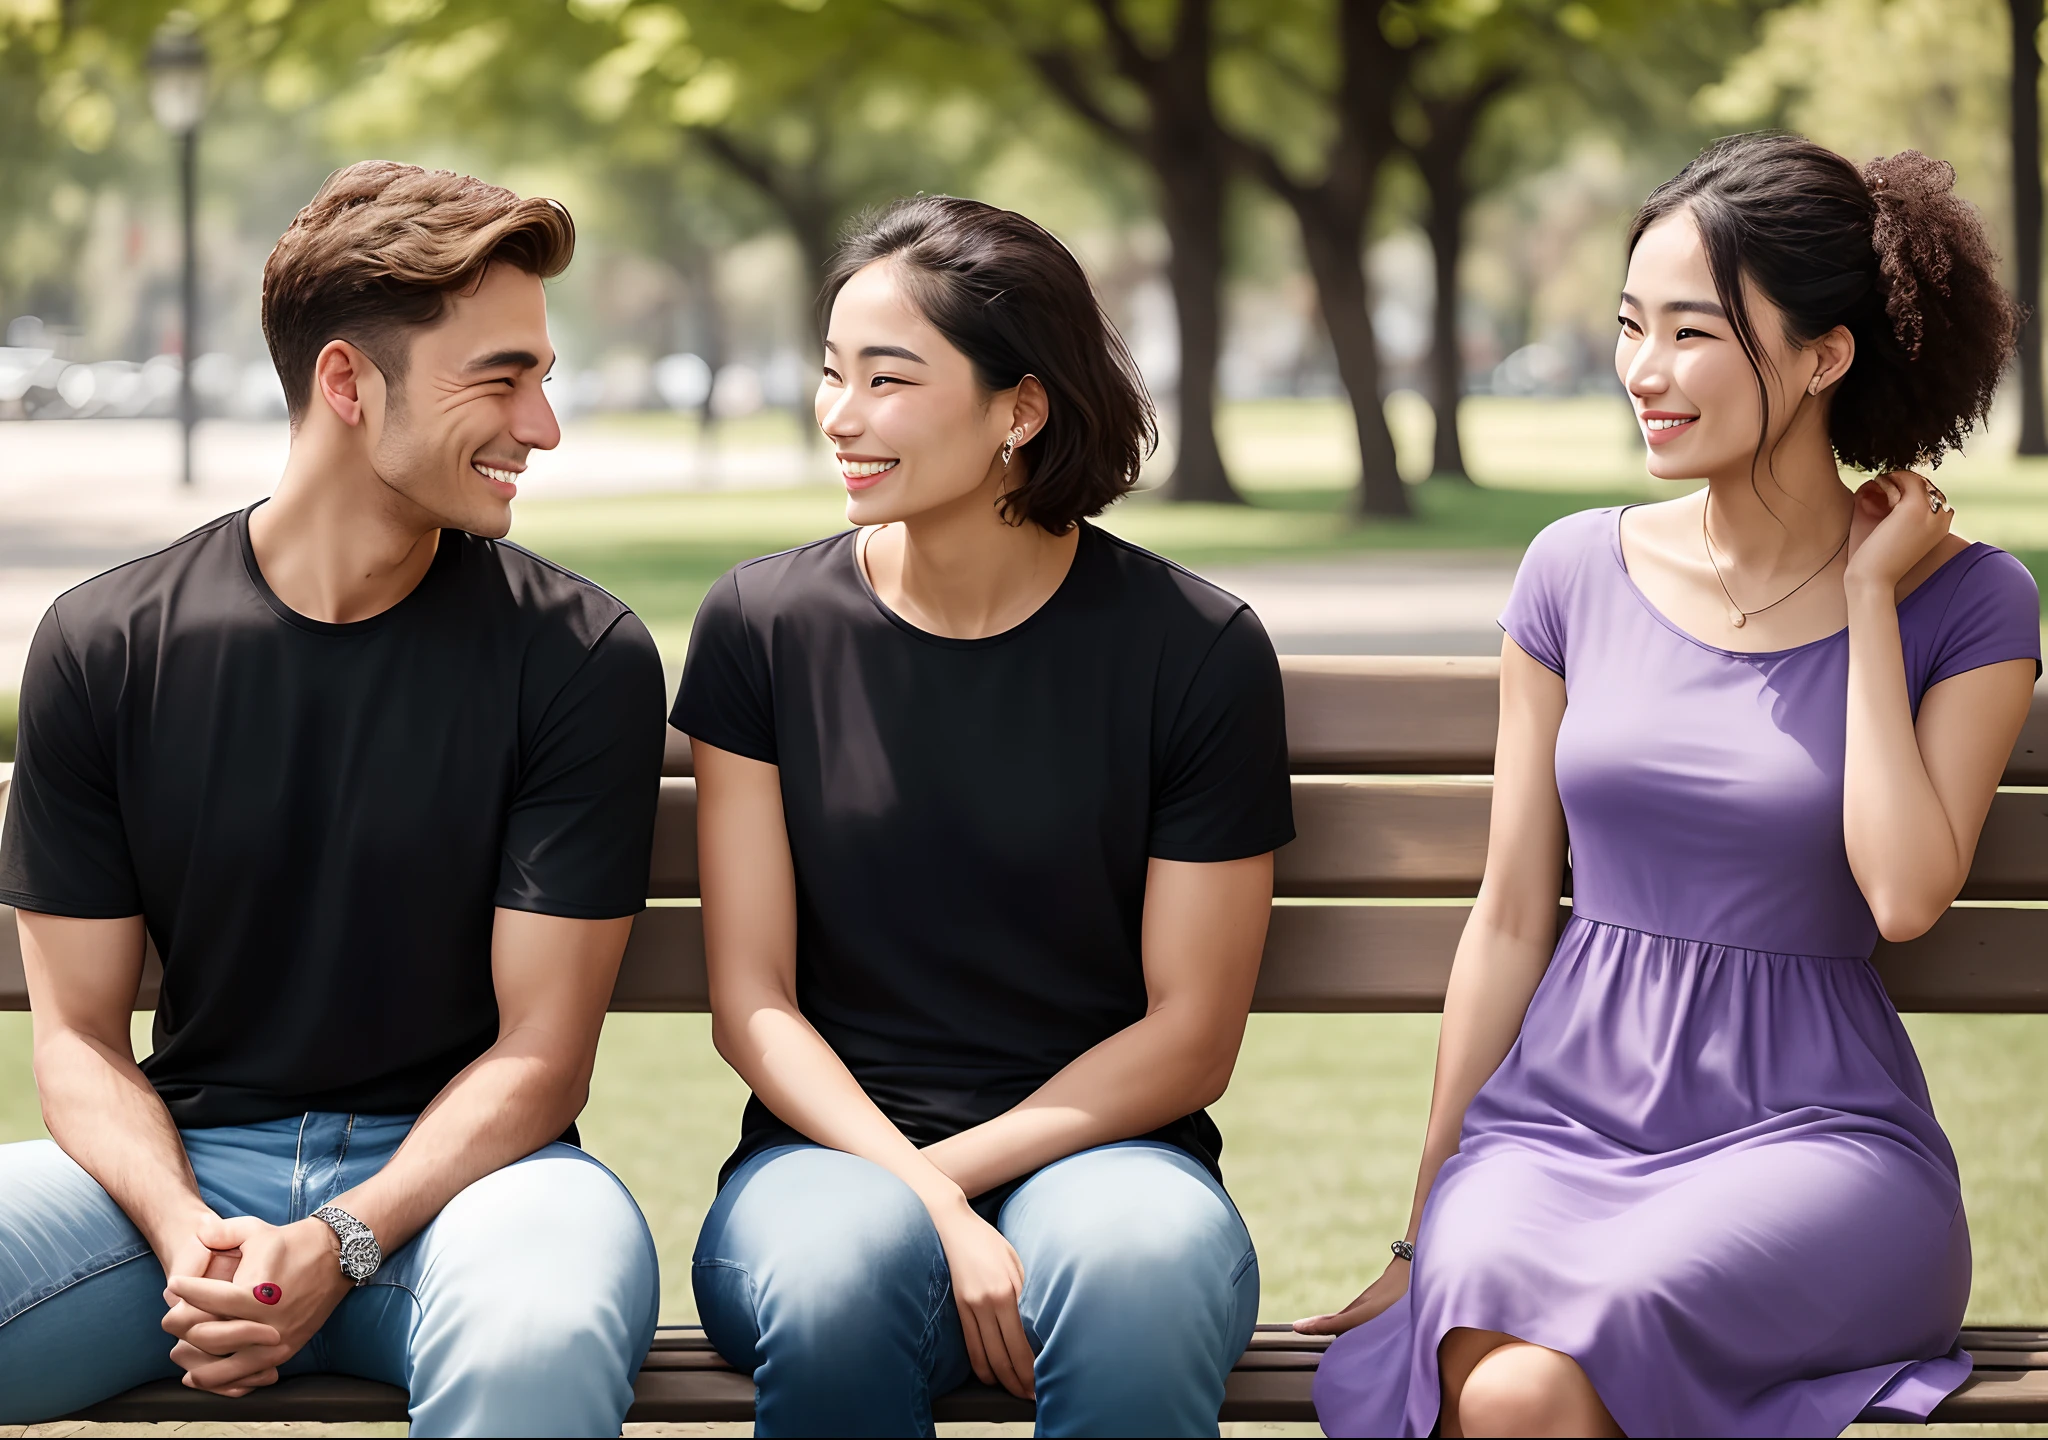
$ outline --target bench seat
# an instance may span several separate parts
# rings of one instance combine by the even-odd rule
[[[1276,857],[1276,903],[1253,1008],[1271,1013],[1439,1011],[1453,954],[1484,866],[1497,716],[1498,661],[1463,657],[1282,656],[1297,839]],[[2005,773],[1959,905],[1918,941],[1879,945],[1873,962],[1900,1011],[2047,1014],[2048,1010],[2048,687],[2041,686]],[[647,895],[653,903],[636,921],[610,1006],[614,1011],[705,1011],[708,1003],[698,891],[694,784],[687,741],[670,732]],[[168,1381],[139,1388],[73,1417],[93,1421],[392,1421],[406,1418],[403,1391],[358,1380],[327,1376],[292,1380],[237,1401],[201,1395]],[[695,1327],[664,1327],[637,1381],[632,1421],[700,1422],[751,1419],[752,1383],[722,1362]],[[2048,1331],[1969,1329],[1962,1337],[1976,1364],[1972,1377],[1930,1417],[1946,1423],[2048,1422]],[[1232,1373],[1223,1420],[1313,1421],[1309,1387],[1324,1343],[1264,1326]],[[1028,1421],[1030,1404],[973,1383],[936,1402],[940,1421]],[[0,1010],[26,1008],[27,997],[12,915],[0,906]],[[153,951],[147,956],[137,1008],[153,1008],[160,973]],[[0,805],[4,805],[8,767],[0,765]]]
[[[376,1422],[406,1420],[406,1393],[395,1387],[342,1376],[311,1376],[290,1380],[238,1400],[198,1394],[171,1380],[145,1385],[69,1418],[103,1423],[277,1421]],[[637,1381],[629,1422],[750,1421],[753,1417],[753,1382],[723,1362],[698,1327],[662,1327]],[[1970,1378],[1937,1408],[1930,1420],[1951,1423],[2019,1423],[2048,1420],[2048,1331],[1970,1329],[1961,1336],[1976,1365]],[[1296,1335],[1284,1326],[1263,1324],[1229,1378],[1221,1420],[1314,1421],[1309,1388],[1326,1339]],[[997,1389],[972,1382],[934,1402],[934,1418],[941,1422],[1030,1421],[1034,1407]]]

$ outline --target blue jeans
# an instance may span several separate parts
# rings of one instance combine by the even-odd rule
[[[351,1292],[307,1346],[281,1368],[282,1375],[337,1371],[405,1387],[411,1395],[412,1435],[617,1435],[656,1324],[659,1292],[655,1244],[635,1203],[610,1171],[572,1146],[556,1143],[465,1188],[365,1285]],[[58,1417],[148,1381],[179,1376],[162,1322],[164,1272],[138,1231],[102,1188],[51,1141],[0,1145],[0,1425]],[[181,1132],[204,1199],[221,1216],[251,1215],[279,1225],[299,1220],[383,1167],[406,1136],[412,1118],[318,1113],[295,1119]]]
[[[695,1293],[708,1336],[731,1364],[754,1375],[757,1387],[756,1435],[932,1435],[931,1401],[972,1377],[944,1254],[928,1214],[908,1187],[877,1165],[836,1150],[803,1145],[774,1148],[748,1159],[722,1189],[703,1227],[692,1267]],[[1220,1184],[1185,1152],[1156,1142],[1131,1141],[1078,1153],[1037,1171],[1004,1202],[995,1222],[1020,1255],[1025,1275],[1020,1317],[1036,1351],[1037,1431],[1045,1435],[1216,1435],[1226,1379],[1253,1332],[1260,1289],[1251,1238]]]

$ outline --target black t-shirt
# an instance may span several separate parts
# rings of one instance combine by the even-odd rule
[[[1008,1111],[1080,1054],[1145,1015],[1140,942],[1148,857],[1212,863],[1267,853],[1293,838],[1282,693],[1277,661],[1263,629],[1245,604],[1183,569],[1084,523],[1069,574],[1045,606],[1014,629],[978,641],[942,638],[916,628],[881,604],[861,570],[853,531],[743,565],[716,583],[699,614],[671,724],[710,745],[778,766],[798,893],[797,985],[800,1008],[885,1114],[917,1145],[930,1144]],[[801,1138],[753,1098],[726,1174],[760,1148]],[[1222,1141],[1207,1114],[1196,1112],[1156,1133],[1216,1170]]]
[[[589,920],[633,915],[644,905],[663,739],[661,664],[645,627],[612,595],[516,546],[443,530],[431,568],[408,597],[381,615],[352,624],[325,624],[290,611],[260,577],[244,511],[215,521],[163,550],[92,579],[58,598],[34,637],[21,692],[17,761],[0,855],[0,900],[29,910],[91,919],[143,915],[165,966],[152,1055],[142,1067],[181,1127],[253,1123],[310,1111],[414,1114],[496,1038],[491,952],[494,906]]]

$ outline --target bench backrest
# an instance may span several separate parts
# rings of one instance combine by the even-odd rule
[[[1277,857],[1275,909],[1255,1005],[1267,1011],[1420,1011],[1439,1009],[1450,962],[1484,866],[1497,716],[1497,660],[1465,657],[1283,657],[1297,839]],[[1875,962],[1900,1010],[2048,1012],[2048,794],[2015,787],[2048,787],[2048,690],[2037,689],[2033,710],[2008,767],[1960,902],[1928,935],[1907,944],[1880,946]],[[694,784],[686,741],[671,732],[649,883],[650,907],[636,922],[611,1008],[635,1011],[702,1011],[706,994],[697,882]],[[13,924],[0,906],[0,1009],[27,1005]],[[153,956],[137,1008],[153,1005],[156,977]]]

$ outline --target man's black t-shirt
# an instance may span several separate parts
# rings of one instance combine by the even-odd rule
[[[496,1038],[491,963],[494,906],[590,920],[631,915],[644,905],[662,746],[663,674],[649,634],[625,606],[598,587],[512,545],[443,530],[430,571],[398,605],[366,621],[329,625],[294,613],[269,590],[256,563],[244,510],[65,593],[47,614],[33,642],[21,693],[17,760],[0,853],[0,900],[29,910],[91,919],[143,915],[165,967],[147,1075],[180,1127],[252,1123],[314,1111],[414,1114]]]
[[[1244,603],[1177,566],[1084,523],[1069,575],[1042,609],[1012,630],[980,640],[945,639],[914,627],[883,605],[862,574],[853,531],[741,566],[716,584],[699,614],[671,724],[710,745],[778,766],[798,892],[798,1005],[885,1114],[917,1145],[930,1144],[1010,1110],[1082,1052],[1142,1018],[1148,1005],[1139,945],[1148,858],[1214,863],[1268,852],[1292,838],[1281,680],[1270,641]],[[801,1139],[753,1098],[725,1175],[760,1148]],[[1212,1122],[1199,1111],[1156,1132],[1216,1170],[1222,1142]]]

